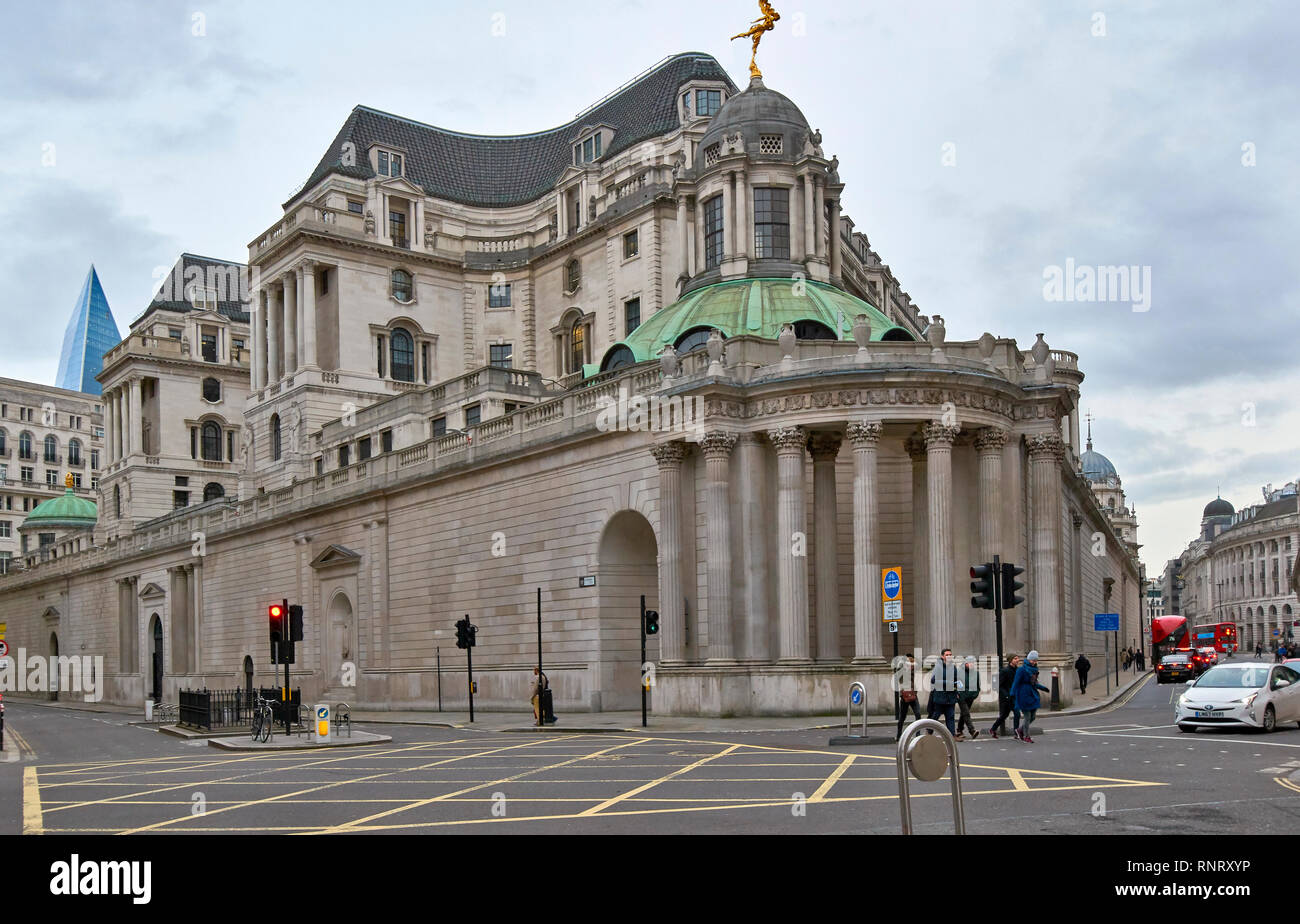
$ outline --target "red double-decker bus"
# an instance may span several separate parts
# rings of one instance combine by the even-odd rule
[[[1183,616],[1172,616],[1153,617],[1151,625],[1151,638],[1153,658],[1153,667],[1159,664],[1161,658],[1176,651],[1190,651],[1192,646],[1186,620]]]
[[[1238,648],[1238,637],[1236,624],[1228,621],[1227,623],[1196,625],[1192,631],[1192,648],[1214,647],[1217,652],[1230,654],[1236,652]]]

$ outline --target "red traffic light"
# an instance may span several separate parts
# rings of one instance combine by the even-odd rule
[[[278,604],[272,604],[269,608],[269,612],[270,618],[277,620],[282,619],[284,612],[282,606]]]

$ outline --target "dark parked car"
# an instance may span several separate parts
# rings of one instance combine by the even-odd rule
[[[1157,666],[1157,683],[1176,682],[1184,682],[1194,678],[1196,671],[1190,652],[1180,652],[1164,656]]]

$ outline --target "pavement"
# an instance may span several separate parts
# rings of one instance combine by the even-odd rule
[[[533,722],[530,709],[505,712],[476,709],[472,724],[467,711],[351,710],[353,725],[408,725],[453,728],[470,728],[493,732],[604,733],[642,731],[640,710],[628,711],[557,713],[557,724],[538,728]],[[828,715],[703,717],[666,715],[650,712],[645,732],[673,733],[736,733],[842,729],[845,725],[844,712]],[[1103,674],[1093,673],[1086,695],[1076,690],[1070,708],[1054,711],[1047,707],[1047,693],[1039,717],[1083,715],[1105,709],[1125,697],[1154,672],[1136,673],[1132,671],[1121,672],[1117,683],[1113,671],[1108,680]],[[10,701],[52,708],[135,716],[129,724],[147,724],[139,708],[74,700],[52,701],[11,695]],[[869,715],[868,729],[889,729],[891,741],[897,719],[888,715]],[[978,726],[990,724],[997,715],[996,708],[979,708],[972,712]],[[187,733],[184,737],[229,737],[229,729],[205,733]],[[854,710],[854,728],[861,729],[861,713]],[[1041,678],[1045,686],[1050,686],[1050,676]]]

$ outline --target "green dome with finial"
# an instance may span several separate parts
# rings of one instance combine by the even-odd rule
[[[24,520],[21,528],[51,527],[66,528],[94,528],[98,515],[97,506],[93,501],[75,496],[73,489],[68,487],[63,495],[40,503]]]
[[[650,317],[623,340],[616,343],[606,352],[601,371],[658,357],[666,345],[679,345],[688,334],[718,328],[726,338],[747,335],[776,340],[785,323],[812,322],[826,339],[852,340],[852,324],[859,314],[868,316],[871,341],[916,339],[904,328],[896,324],[869,303],[834,286],[815,281],[786,278],[742,278],[697,288]]]

